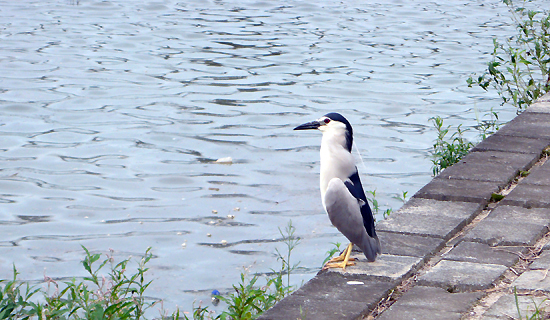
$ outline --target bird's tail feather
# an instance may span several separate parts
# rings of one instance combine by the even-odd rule
[[[365,255],[369,262],[374,262],[378,254],[381,253],[381,249],[380,242],[378,238],[379,237],[374,237],[366,236],[363,241],[360,247]]]

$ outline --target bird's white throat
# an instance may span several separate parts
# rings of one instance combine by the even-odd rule
[[[320,173],[320,188],[323,201],[329,181],[333,178],[338,178],[345,182],[355,171],[355,162],[353,156],[345,147],[345,131],[341,130],[325,130],[323,134],[320,153],[320,160],[321,164]]]

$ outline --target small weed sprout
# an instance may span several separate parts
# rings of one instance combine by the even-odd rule
[[[478,123],[474,128],[479,132],[479,136],[481,140],[485,140],[489,136],[499,130],[501,125],[499,122],[498,114],[492,107],[490,111],[484,115],[483,119],[479,119],[476,109],[476,118]],[[488,115],[489,119],[485,120]]]
[[[366,199],[372,204],[372,210],[375,217],[380,213],[381,209],[380,205],[376,197],[376,190],[371,190],[373,191],[367,191],[367,196],[369,193],[372,197]],[[393,212],[393,208],[387,208],[382,212],[383,216],[384,219],[388,217]]]
[[[377,199],[377,195],[376,190],[371,190],[373,191],[367,191],[367,200],[371,203],[372,207],[373,214],[376,220],[376,216],[380,213],[382,209]],[[393,209],[391,208],[386,208],[382,213],[383,218],[385,219],[389,217],[393,211]],[[397,199],[403,201],[404,204],[406,201],[407,192],[403,191],[401,196],[395,196],[391,198]]]
[[[339,242],[333,243],[334,247],[326,252],[327,256],[326,257],[322,263],[322,267],[323,266],[337,253],[341,252],[343,250],[339,247],[341,247],[341,243]]]
[[[367,199],[371,202],[372,206],[373,213],[376,215],[379,211],[380,210],[380,206],[377,199],[376,198],[376,190],[372,190],[371,192],[370,190],[366,192],[372,196],[372,197]]]
[[[291,288],[290,283],[290,274],[299,266],[300,262],[298,262],[291,266],[290,260],[292,252],[300,242],[300,239],[294,236],[296,229],[292,224],[290,219],[284,233],[280,228],[278,229],[280,234],[283,238],[286,246],[286,256],[282,254],[277,248],[276,250],[277,258],[282,264],[280,273],[283,273],[287,275],[287,288]]]
[[[514,294],[516,310],[517,310],[519,319],[532,320],[539,320],[548,319],[546,313],[544,309],[541,309],[541,306],[549,299],[545,299],[541,301],[537,306],[537,304],[533,299],[532,303],[533,302],[534,309],[533,311],[527,310],[527,314],[523,318],[520,308],[517,290],[515,286],[514,288]]]
[[[408,191],[403,191],[402,190],[401,195],[398,195],[391,197],[397,200],[399,200],[403,202],[404,203],[408,202],[407,201],[407,197]]]

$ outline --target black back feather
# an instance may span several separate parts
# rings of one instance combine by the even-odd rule
[[[354,174],[349,177],[349,181],[346,181],[345,184],[351,194],[357,199],[361,199],[364,203],[361,207],[361,213],[363,220],[364,225],[367,232],[370,237],[377,238],[375,229],[374,218],[372,212],[365,195],[357,170],[356,170]]]

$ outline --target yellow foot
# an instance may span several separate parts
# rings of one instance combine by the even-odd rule
[[[332,259],[328,262],[325,265],[322,269],[325,270],[329,268],[342,268],[344,272],[346,267],[346,266],[350,266],[355,265],[355,263],[350,261],[352,261],[356,260],[354,258],[350,258],[351,250],[352,252],[352,244],[350,243],[347,247],[342,253],[341,255]]]
[[[351,261],[348,261],[345,265],[344,262],[333,262],[335,263],[327,262],[325,265],[322,269],[325,270],[331,268],[342,268],[345,272],[345,267],[347,266],[351,266],[355,265],[355,263]]]
[[[345,257],[345,254],[341,255],[337,257],[335,257],[328,261],[327,263],[339,262],[344,261]],[[347,260],[350,261],[355,261],[355,258],[351,258],[351,257]]]

